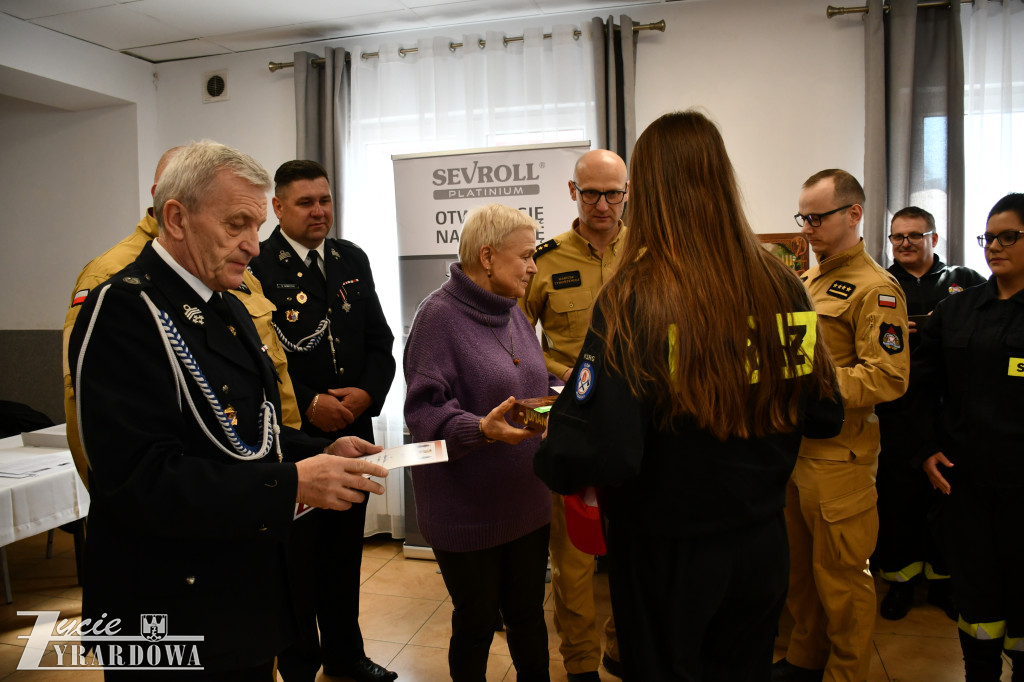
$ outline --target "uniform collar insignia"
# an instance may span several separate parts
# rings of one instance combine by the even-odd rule
[[[331,254],[333,258],[338,259],[340,258],[340,255],[338,251],[332,247],[330,251]]]
[[[280,250],[278,255],[279,261],[288,262],[291,257],[291,253],[288,251],[283,249]]]
[[[831,296],[844,300],[848,300],[857,287],[853,284],[839,280],[832,281],[832,283],[826,293]]]
[[[203,326],[205,322],[204,316],[201,310],[197,307],[191,306],[187,304],[183,304],[183,309],[185,317],[192,323],[198,326]]]

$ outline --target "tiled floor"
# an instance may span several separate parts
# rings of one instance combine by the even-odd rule
[[[370,539],[365,542],[362,572],[361,623],[368,655],[379,663],[398,672],[401,682],[442,682],[447,679],[447,646],[450,633],[451,602],[434,562],[403,559],[400,542],[386,539]],[[0,606],[0,679],[67,682],[73,680],[102,680],[101,672],[41,672],[16,670],[25,642],[16,637],[28,634],[33,619],[16,615],[17,610],[60,610],[62,617],[72,617],[80,613],[81,588],[76,586],[73,546],[69,534],[56,533],[53,558],[45,559],[45,534],[15,543],[7,547],[15,603]],[[922,590],[917,604],[905,619],[895,622],[877,619],[869,682],[950,682],[964,680],[955,624],[936,608],[924,603]],[[490,656],[487,682],[514,681],[516,677],[503,633],[496,633]],[[545,604],[548,623],[552,682],[566,681],[551,620],[550,587]],[[600,613],[610,613],[606,575],[595,577]],[[602,669],[600,678],[606,682],[617,680]],[[1002,680],[1008,682],[1011,676],[1005,663]],[[321,676],[317,680],[341,679]]]

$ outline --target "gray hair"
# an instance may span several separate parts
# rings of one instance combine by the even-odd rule
[[[519,229],[527,228],[537,231],[540,225],[531,217],[519,210],[500,204],[490,204],[473,209],[465,221],[460,237],[459,258],[464,270],[474,270],[480,267],[479,255],[482,248],[488,245],[499,251],[503,248],[508,237]]]
[[[154,210],[160,229],[164,230],[163,207],[168,200],[176,200],[193,212],[201,209],[210,187],[219,171],[226,170],[266,192],[271,188],[270,176],[260,163],[247,154],[218,143],[206,140],[192,143],[182,148],[169,163],[158,181],[154,196]]]

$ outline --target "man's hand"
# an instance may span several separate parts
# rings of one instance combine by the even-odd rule
[[[352,421],[359,418],[373,403],[372,397],[363,389],[356,387],[349,387],[347,388],[341,388],[329,389],[328,393],[339,400],[342,404],[352,415]]]
[[[314,400],[306,410],[306,415],[314,426],[326,432],[333,432],[343,429],[349,425],[355,418],[350,409],[333,395],[321,393]]]
[[[913,334],[917,333],[917,323],[914,321],[908,321],[908,332],[909,334]]]
[[[485,417],[480,421],[480,429],[485,438],[504,442],[509,444],[515,445],[524,440],[539,435],[540,431],[517,427],[513,426],[506,421],[505,416],[512,408],[515,401],[514,397],[510,397],[497,406]]]
[[[360,459],[323,453],[296,463],[298,473],[297,502],[313,507],[340,510],[345,510],[365,499],[364,491],[380,495],[384,492],[384,487],[364,475],[369,475],[385,478],[388,474],[388,470],[376,464]]]
[[[942,452],[937,452],[926,460],[922,467],[929,479],[934,489],[940,490],[943,494],[950,494],[951,486],[947,480],[943,477],[939,468],[939,464],[947,468],[955,466]]]

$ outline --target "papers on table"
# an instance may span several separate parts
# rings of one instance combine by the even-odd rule
[[[390,470],[397,468],[444,462],[448,462],[448,455],[445,440],[415,443],[386,449],[379,453],[362,456],[362,459],[376,463]]]
[[[67,466],[73,466],[72,462],[67,458],[67,452],[39,454],[27,454],[23,456],[7,458],[0,464],[0,477],[20,479],[32,477]]]

